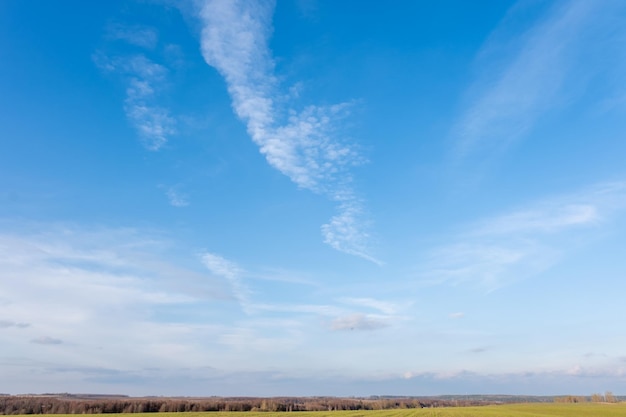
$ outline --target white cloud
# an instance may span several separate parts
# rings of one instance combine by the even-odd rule
[[[476,283],[488,289],[493,290],[505,284],[529,277],[551,266],[558,260],[559,254],[556,250],[530,242],[505,241],[488,244],[478,241],[449,245],[435,250],[430,254],[423,277],[427,281],[438,283],[444,282],[457,283]]]
[[[344,297],[339,300],[345,303],[352,305],[360,306],[377,310],[382,313],[390,315],[396,313],[398,309],[396,305],[392,303],[371,298],[360,298]]]
[[[390,326],[392,323],[404,319],[396,315],[398,311],[399,307],[392,303],[371,298],[357,298],[343,297],[338,300],[340,304],[253,304],[249,307],[255,311],[261,312],[263,311],[275,313],[288,313],[292,316],[297,315],[305,315],[318,316],[326,320],[330,320],[329,324],[330,330],[374,330]],[[354,311],[357,307],[361,307],[371,311],[366,312]],[[380,313],[371,313],[372,310],[376,310]]]
[[[232,279],[240,275],[241,269],[235,264],[218,255],[207,252],[201,255],[202,259],[205,265],[213,274],[231,279]]]
[[[556,205],[547,205],[530,210],[515,212],[490,221],[483,229],[479,229],[477,233],[490,234],[529,233],[552,233],[575,226],[592,225],[599,220],[598,208],[590,204],[570,204],[561,202]]]
[[[166,195],[169,201],[170,205],[177,207],[184,207],[189,206],[189,202],[186,196],[180,193],[174,188],[170,187],[166,192]]]
[[[220,326],[206,321],[205,312],[213,308],[215,303],[229,302],[227,286],[205,273],[178,266],[171,258],[172,244],[156,233],[144,233],[130,229],[85,228],[36,224],[19,226],[20,231],[0,233],[0,293],[2,297],[2,320],[0,324],[3,342],[0,348],[0,357],[9,358],[8,363],[0,363],[0,374],[16,376],[16,380],[37,390],[45,390],[46,384],[65,384],[66,376],[60,369],[113,368],[120,373],[132,373],[159,364],[160,374],[165,375],[175,369],[210,365],[210,357],[216,346],[212,341],[225,331]],[[203,267],[191,253],[187,261],[196,261],[198,270]],[[202,310],[194,309],[198,304],[203,304]],[[79,371],[78,376],[89,378]],[[17,228],[16,221],[10,227]]]
[[[271,281],[297,285],[302,285],[312,287],[318,287],[320,284],[313,280],[309,273],[305,273],[301,271],[292,271],[279,268],[266,268],[249,274],[247,277],[254,280]]]
[[[465,317],[465,313],[461,312],[453,312],[455,313],[450,313],[449,316],[452,319],[459,319]]]
[[[254,309],[261,311],[304,314],[310,314],[322,316],[331,316],[345,314],[346,310],[337,306],[325,304],[254,304]]]
[[[107,230],[103,229],[82,230],[65,227],[53,227],[44,231],[16,234],[0,234],[0,261],[3,293],[7,299],[7,311],[14,311],[17,315],[11,321],[3,320],[4,327],[21,327],[25,330],[35,331],[38,323],[30,317],[34,314],[22,308],[16,301],[25,302],[24,297],[31,293],[33,301],[25,305],[44,303],[33,311],[43,312],[47,304],[68,311],[85,308],[92,310],[114,305],[122,306],[128,303],[151,305],[187,303],[205,297],[222,298],[222,289],[204,276],[198,276],[192,271],[181,269],[167,263],[160,255],[166,250],[167,244],[155,237],[141,236],[138,232],[128,229]],[[188,291],[185,286],[196,281],[206,281],[206,291],[215,286],[215,292],[201,291],[193,284]],[[98,300],[92,300],[88,294],[98,294]],[[177,291],[171,291],[174,285],[178,286]],[[80,320],[81,314],[77,314],[76,319]]]
[[[169,136],[175,133],[175,119],[171,117],[168,110],[157,106],[155,107],[146,105],[142,102],[136,102],[131,99],[127,99],[125,107],[126,113],[128,117],[134,124],[146,147],[150,150],[156,151],[166,144]]]
[[[582,237],[609,222],[616,214],[626,209],[626,182],[613,182],[599,184],[576,193],[558,196],[472,225],[466,230],[450,238],[452,242],[431,251],[421,268],[420,276],[425,282],[476,283],[490,290],[518,280],[530,277],[551,267],[575,247],[577,241],[569,238],[573,232]]]
[[[362,208],[360,202],[356,200],[349,200],[339,204],[339,213],[331,218],[329,222],[323,225],[321,228],[325,243],[337,250],[363,258],[378,265],[382,265],[383,262],[369,254],[368,247],[370,239],[367,229],[363,227],[362,220]]]
[[[579,0],[573,0],[554,3],[542,19],[519,38],[507,41],[509,19],[505,19],[483,47],[478,60],[479,77],[472,88],[470,101],[455,127],[453,134],[457,139],[455,152],[462,158],[477,152],[496,152],[504,150],[516,140],[529,132],[541,117],[549,111],[566,103],[574,91],[581,91],[589,74],[580,73],[580,68],[585,68],[590,72],[613,70],[609,68],[591,68],[596,65],[587,59],[590,52],[598,44],[585,42],[599,35],[603,46],[621,44],[618,26],[613,31],[605,29],[615,24],[614,16],[622,6],[617,2],[594,2]],[[515,7],[511,14],[516,14]]]
[[[274,63],[268,45],[268,39],[272,30],[271,20],[274,7],[274,1],[252,1],[209,0],[199,2],[198,14],[202,22],[201,47],[205,61],[214,68],[225,78],[235,112],[240,119],[246,123],[249,134],[269,163],[299,186],[327,196],[339,204],[339,214],[321,228],[325,242],[335,249],[378,263],[368,252],[366,226],[363,222],[361,204],[354,196],[350,186],[351,178],[349,168],[364,161],[355,150],[337,140],[335,133],[338,120],[345,116],[349,105],[345,103],[328,106],[308,106],[300,110],[288,105],[288,95],[280,92],[279,84],[274,74]]]
[[[170,136],[176,132],[175,127],[176,122],[167,109],[157,105],[153,101],[155,90],[159,88],[159,85],[165,82],[168,70],[163,66],[153,62],[141,54],[128,59],[122,67],[130,76],[129,85],[126,91],[125,109],[127,116],[134,125],[149,150],[157,150],[165,144]]]
[[[327,318],[344,318],[349,317],[362,316],[368,319],[383,321],[399,320],[403,318],[396,315],[399,309],[398,305],[389,302],[377,300],[370,298],[355,298],[343,297],[338,300],[339,304],[282,304],[278,303],[270,304],[252,304],[251,308],[257,311],[265,311],[279,313],[284,313],[321,316]],[[378,310],[377,314],[353,311],[359,307],[370,310]]]
[[[164,66],[152,61],[143,54],[138,54],[130,56],[111,58],[101,53],[96,53],[93,58],[97,66],[104,71],[121,75],[127,85],[124,109],[127,117],[137,131],[146,148],[155,151],[164,146],[172,135],[176,134],[176,126],[177,122],[168,109],[157,104],[157,96],[167,82],[169,70]]]
[[[331,329],[336,331],[343,330],[375,330],[390,326],[388,320],[384,317],[374,315],[358,313],[348,315],[339,317],[331,321]]]
[[[626,208],[626,182],[617,181],[615,182],[600,183],[576,193],[562,195],[533,204],[529,207],[506,214],[475,225],[469,234],[476,235],[509,235],[514,234],[521,235],[550,234],[557,233],[574,228],[596,226],[606,220],[615,212]]]
[[[251,313],[250,290],[243,282],[241,276],[243,271],[238,265],[216,254],[206,252],[199,255],[203,263],[212,274],[227,279],[231,286],[234,296],[239,302],[243,310],[247,313]]]

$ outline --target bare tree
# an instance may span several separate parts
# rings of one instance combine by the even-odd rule
[[[618,401],[616,399],[615,397],[611,391],[606,391],[604,397],[606,402],[610,403],[614,403]]]

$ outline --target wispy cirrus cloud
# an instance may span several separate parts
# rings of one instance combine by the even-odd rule
[[[281,304],[283,303],[265,304],[259,303],[254,305],[254,309],[261,311],[308,315],[331,316],[344,314],[346,310],[335,305],[327,304]]]
[[[601,220],[597,205],[582,202],[578,203],[574,202],[570,203],[564,202],[550,202],[527,210],[523,210],[502,216],[490,221],[482,227],[477,230],[476,233],[497,235],[498,234],[523,233],[547,233],[556,232],[571,227],[589,225]]]
[[[352,190],[350,168],[363,162],[363,158],[350,146],[337,139],[336,131],[339,121],[347,115],[350,103],[343,103],[327,106],[299,106],[282,90],[274,70],[274,63],[268,43],[272,30],[273,1],[240,1],[206,0],[197,2],[198,14],[203,26],[201,36],[201,49],[205,61],[219,72],[225,79],[235,113],[246,124],[248,133],[270,165],[288,177],[300,187],[325,195],[337,203],[338,213],[321,229],[325,242],[335,249],[350,254],[378,263],[380,262],[369,254],[367,227],[363,205]]]
[[[0,374],[17,375],[34,371],[37,375],[43,368],[52,367],[47,378],[65,380],[56,369],[64,368],[109,366],[113,362],[118,370],[131,372],[158,363],[166,369],[179,369],[184,366],[207,365],[207,359],[202,359],[212,344],[198,336],[198,330],[213,337],[224,330],[217,325],[202,323],[202,311],[188,314],[188,309],[208,300],[228,300],[229,289],[220,280],[214,279],[197,263],[198,272],[186,267],[177,266],[179,260],[171,257],[171,243],[155,232],[143,232],[138,230],[39,224],[19,225],[14,221],[8,226],[4,224],[0,233],[0,293],[3,297],[0,330],[2,334],[2,356],[21,358],[0,364]],[[49,367],[34,362],[45,360]],[[45,382],[38,389],[45,390]],[[14,232],[5,231],[10,226]]]
[[[405,317],[399,316],[398,312],[402,307],[392,302],[370,298],[358,298],[342,297],[332,304],[253,304],[252,308],[258,311],[264,311],[276,313],[289,313],[290,317],[301,315],[316,316],[324,321],[329,329],[334,331],[349,330],[376,330],[389,327],[405,319]]]
[[[126,86],[126,97],[124,101],[124,110],[128,119],[136,130],[146,148],[153,151],[158,150],[164,146],[172,135],[176,133],[177,120],[168,108],[158,103],[158,97],[167,84],[170,70],[165,66],[154,61],[142,52],[136,52],[132,54],[111,56],[99,50],[93,56],[94,62],[102,71],[119,75],[123,80]],[[117,24],[111,24],[106,31],[105,38],[109,40],[120,40],[141,48],[151,50],[155,48],[158,42],[158,33],[154,28],[137,25],[132,26]]]
[[[498,154],[532,130],[541,117],[557,108],[568,104],[577,93],[583,91],[592,74],[600,72],[610,73],[615,71],[616,66],[603,66],[607,59],[591,60],[587,58],[599,44],[608,50],[614,50],[624,64],[626,59],[620,47],[624,33],[623,26],[615,16],[624,16],[626,10],[621,2],[592,2],[581,0],[572,0],[551,4],[535,25],[518,37],[510,38],[507,29],[514,16],[508,16],[494,32],[478,55],[477,64],[479,75],[470,89],[468,104],[459,118],[453,130],[453,135],[456,139],[455,156],[459,159],[479,155]],[[525,8],[518,4],[509,14],[514,15]]]
[[[607,220],[616,213],[626,209],[626,181],[615,181],[597,184],[577,192],[563,195],[535,203],[528,207],[505,214],[475,225],[470,233],[476,235],[538,234],[551,234],[577,227],[594,226]]]
[[[424,271],[419,274],[426,282],[463,284],[464,283],[476,284],[488,290],[494,290],[507,283],[526,278],[546,269],[555,263],[559,258],[560,252],[540,245],[535,242],[520,242],[514,239],[495,242],[486,242],[479,240],[463,241],[438,248],[430,252],[423,267]]]
[[[174,207],[186,207],[190,204],[188,199],[186,195],[178,191],[176,187],[168,187],[165,193],[168,200],[170,204]]]
[[[378,311],[384,314],[394,314],[398,311],[398,307],[396,304],[386,301],[379,300],[371,298],[361,298],[345,297],[340,299],[341,302],[352,305],[373,309]]]
[[[199,256],[203,263],[210,272],[216,276],[224,278],[230,283],[234,296],[240,304],[243,310],[247,313],[251,312],[250,290],[243,282],[241,277],[243,270],[235,263],[219,255],[208,252],[204,252]]]
[[[364,220],[363,209],[363,204],[357,199],[344,199],[338,206],[338,213],[330,219],[330,221],[321,227],[324,238],[324,242],[337,250],[362,258],[381,266],[383,262],[370,254],[368,247],[370,243],[370,238],[367,227]]]
[[[156,96],[166,82],[169,70],[164,66],[152,61],[143,54],[137,54],[130,56],[111,58],[101,53],[94,54],[94,60],[98,67],[104,71],[121,75],[126,83],[126,97],[124,103],[124,108],[126,115],[137,131],[147,149],[156,151],[166,144],[170,136],[176,133],[176,120],[168,109],[156,103]]]
[[[451,243],[431,250],[419,275],[427,282],[475,283],[491,291],[507,283],[532,276],[554,265],[575,246],[584,244],[587,234],[597,230],[603,225],[607,225],[626,210],[626,182],[619,181],[599,184],[575,193],[563,195],[535,203],[524,208],[473,224],[464,231],[451,238]]]

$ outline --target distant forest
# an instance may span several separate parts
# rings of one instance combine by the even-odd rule
[[[314,397],[279,397],[267,398],[233,397],[225,398],[219,397],[197,398],[178,397],[174,398],[162,397],[137,397],[96,395],[44,394],[42,395],[0,395],[0,414],[7,415],[46,414],[85,414],[183,412],[240,411],[264,411],[279,412],[353,410],[373,410],[411,408],[467,406],[506,403],[563,401],[564,402],[580,402],[597,400],[599,398],[576,396],[553,397],[480,395],[466,396],[410,397],[376,396],[364,398]],[[622,399],[613,396],[613,400]]]

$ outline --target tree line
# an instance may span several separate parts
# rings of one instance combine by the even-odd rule
[[[455,406],[485,405],[494,402],[474,399],[462,399],[446,400],[434,398],[383,398],[367,399],[324,397],[228,398],[215,397],[205,398],[173,398],[151,397],[143,398],[95,396],[91,397],[70,396],[34,395],[32,396],[0,396],[0,414],[7,415],[50,414],[89,414],[134,413],[183,412],[252,411],[285,412],[310,411],[358,410],[374,410]]]
[[[619,400],[611,391],[607,391],[603,394],[597,393],[592,394],[590,397],[582,396],[574,396],[572,395],[560,397],[556,397],[554,400],[555,402],[566,403],[573,403],[592,402],[601,403],[599,402],[611,403],[615,403],[619,401]]]

